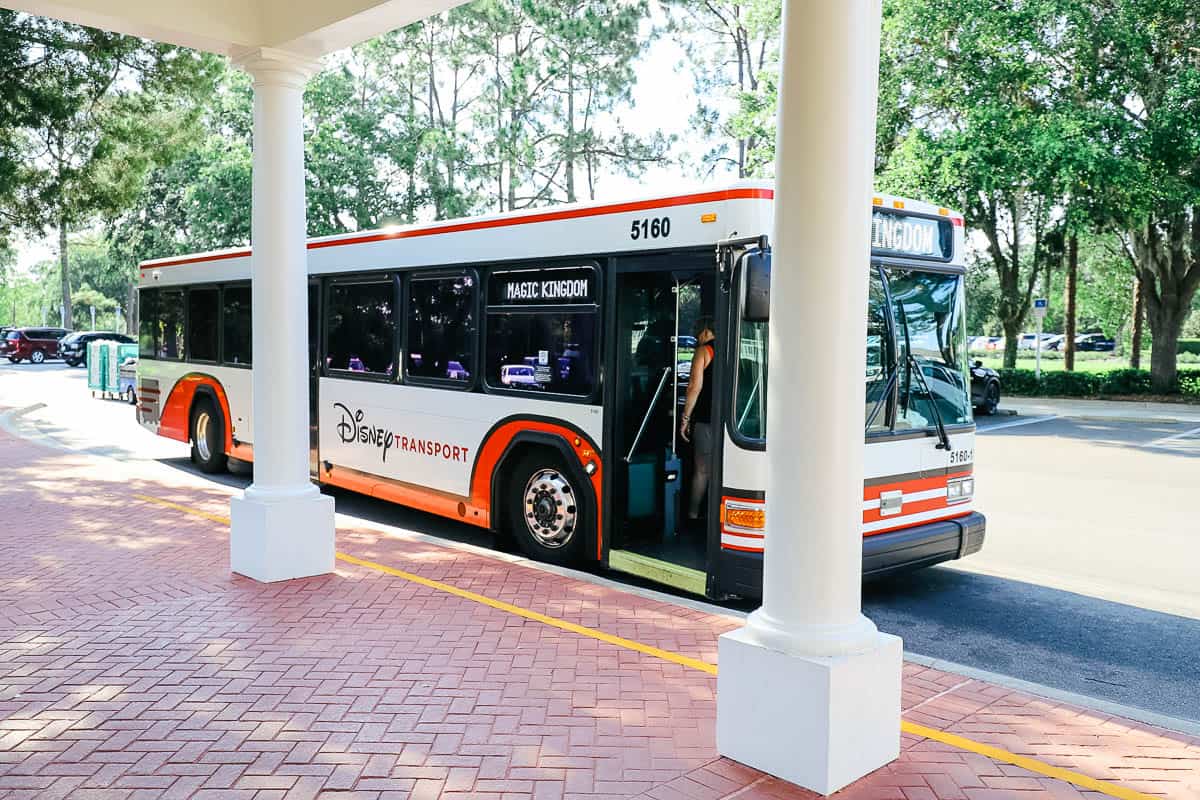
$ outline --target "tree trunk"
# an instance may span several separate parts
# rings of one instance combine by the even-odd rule
[[[65,219],[60,219],[59,232],[61,292],[63,308],[61,326],[69,330],[73,328],[73,320],[69,271],[68,245],[67,234],[67,225]]]
[[[138,291],[136,283],[131,283],[128,289],[125,320],[126,329],[125,333],[136,339],[139,331],[138,308]]]
[[[1012,369],[1016,367],[1017,354],[1020,337],[1020,320],[1003,320],[1002,325],[1005,336],[1005,347],[1003,359],[1003,367],[1007,369]]]
[[[1172,393],[1178,390],[1177,381],[1177,348],[1185,316],[1171,313],[1165,309],[1156,317],[1149,317],[1153,338],[1151,346],[1151,385],[1155,393],[1162,394]]]
[[[1144,306],[1142,294],[1142,283],[1140,277],[1135,274],[1133,288],[1132,332],[1131,337],[1130,369],[1139,369],[1141,363],[1140,359],[1142,347],[1144,311]]]
[[[1064,350],[1064,367],[1066,371],[1073,371],[1075,367],[1076,306],[1078,259],[1078,238],[1074,234],[1069,237],[1067,267],[1065,275],[1065,325],[1063,346]]]

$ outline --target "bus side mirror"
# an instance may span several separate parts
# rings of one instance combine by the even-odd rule
[[[746,289],[744,297],[743,320],[750,322],[768,322],[770,315],[770,296],[771,256],[769,251],[754,250],[743,256],[743,278]]]

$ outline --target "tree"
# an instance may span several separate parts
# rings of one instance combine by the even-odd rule
[[[1003,4],[982,0],[949,4],[935,0],[894,1],[885,18],[884,42],[894,49],[884,60],[896,72],[887,79],[904,87],[902,103],[920,117],[890,153],[880,183],[901,193],[917,193],[963,210],[968,224],[986,236],[987,257],[999,280],[996,313],[1006,338],[1004,366],[1015,367],[1018,339],[1027,317],[1038,277],[1054,257],[1059,225],[1056,216],[1061,196],[1061,178],[1056,169],[1073,139],[1063,136],[1064,114],[1056,104],[1054,91],[1060,68],[1055,62],[1060,4],[1058,0]],[[904,123],[891,122],[900,131]]]
[[[691,63],[698,104],[693,120],[694,127],[704,139],[718,142],[702,158],[702,170],[707,176],[721,166],[734,170],[738,177],[767,176],[773,174],[781,3],[777,0],[676,0],[674,29],[680,33]]]
[[[64,327],[72,325],[68,245],[68,231],[102,214],[117,212],[135,199],[146,173],[184,140],[196,116],[194,101],[208,90],[216,61],[212,56],[39,18],[19,44],[26,60],[35,62],[29,81],[42,98],[48,98],[39,115],[21,120],[16,138],[21,148],[15,223],[33,234],[43,234],[48,227],[58,229],[60,277]]]
[[[1152,338],[1150,375],[1156,392],[1176,391],[1178,339],[1200,284],[1200,36],[1200,7],[1188,0],[1123,0],[1083,7],[1077,18],[1087,31],[1099,78],[1098,94],[1105,101],[1116,152],[1126,173],[1121,185],[1125,200],[1118,222],[1140,286],[1140,299]]]

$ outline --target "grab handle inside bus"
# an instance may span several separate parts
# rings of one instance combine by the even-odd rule
[[[653,411],[657,405],[667,381],[673,371],[671,367],[666,367],[664,370],[656,390],[646,411],[640,426],[629,451],[627,455],[624,459],[627,464],[632,462],[632,458],[641,440]]]
[[[771,251],[752,250],[743,255],[743,280],[746,287],[742,320],[749,322],[769,322],[770,307]]]

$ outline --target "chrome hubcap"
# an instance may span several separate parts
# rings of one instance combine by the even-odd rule
[[[536,471],[528,482],[524,495],[524,512],[528,530],[539,543],[548,548],[560,548],[569,542],[575,530],[577,521],[577,507],[573,489],[565,477],[558,470],[546,468]]]
[[[201,411],[196,418],[195,437],[195,442],[198,454],[202,460],[207,461],[211,458],[211,450],[208,435],[210,422],[210,418],[207,412]]]
[[[31,356],[31,360],[35,363],[41,363],[44,359],[44,355],[39,351],[35,351]]]

